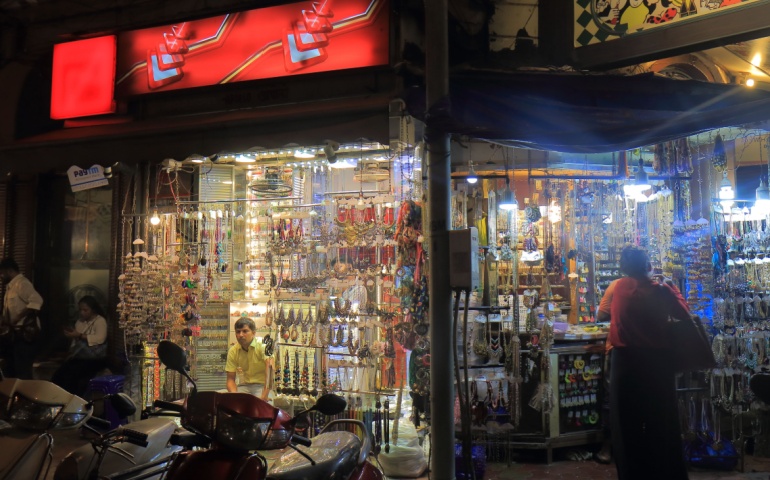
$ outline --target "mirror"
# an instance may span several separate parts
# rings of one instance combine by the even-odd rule
[[[109,400],[111,405],[115,410],[118,416],[122,418],[131,416],[135,414],[136,410],[136,406],[132,399],[128,395],[124,393],[118,393],[110,396]]]
[[[770,373],[764,372],[754,374],[750,379],[749,384],[751,390],[759,399],[768,404],[770,404]]]
[[[187,357],[185,352],[181,347],[174,343],[166,340],[162,340],[157,347],[157,354],[163,364],[170,369],[178,372],[187,377],[186,369],[187,363]]]
[[[313,409],[330,416],[338,414],[345,410],[347,403],[344,398],[335,394],[326,394],[319,397]]]

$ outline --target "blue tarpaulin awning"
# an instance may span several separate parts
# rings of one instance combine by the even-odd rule
[[[451,113],[446,104],[438,105],[426,116],[424,90],[416,88],[406,92],[405,99],[409,113],[440,131],[482,139],[508,146],[574,153],[596,153],[626,150],[671,140],[722,127],[745,125],[770,120],[770,92],[738,85],[717,84],[691,80],[678,80],[651,74],[627,76],[569,73],[510,73],[469,72],[450,76]]]

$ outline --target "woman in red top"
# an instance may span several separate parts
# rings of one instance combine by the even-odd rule
[[[690,314],[686,303],[679,291],[671,285],[657,283],[650,278],[651,267],[646,251],[630,245],[622,251],[619,268],[627,276],[615,282],[611,306],[610,342],[613,346],[610,391],[610,408],[613,450],[619,479],[659,479],[676,480],[688,478],[682,445],[675,387],[675,372],[671,366],[671,346],[667,334],[669,318],[689,319]]]

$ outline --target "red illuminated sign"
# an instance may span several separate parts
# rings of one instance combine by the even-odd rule
[[[125,96],[234,82],[380,65],[386,65],[389,60],[389,21],[386,0],[322,0],[295,3],[236,13],[205,19],[128,32],[118,35],[117,96]]]
[[[51,105],[50,116],[54,119],[63,119],[114,113],[115,109],[114,95],[116,58],[116,37],[113,35],[54,45]]]

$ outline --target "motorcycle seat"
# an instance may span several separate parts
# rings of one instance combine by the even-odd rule
[[[343,431],[335,431],[322,434],[312,438],[312,447],[297,446],[300,450],[312,458],[317,463],[313,465],[300,453],[293,451],[282,456],[269,468],[267,475],[267,480],[320,480],[330,478],[344,478],[356,468],[362,443],[359,437],[351,432]]]

